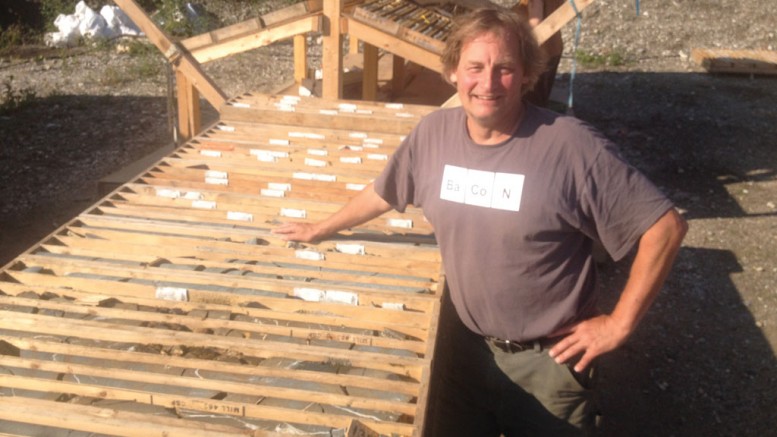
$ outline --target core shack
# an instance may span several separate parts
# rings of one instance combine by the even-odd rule
[[[323,219],[375,178],[417,121],[438,106],[402,102],[412,78],[427,72],[440,75],[439,57],[453,14],[466,9],[465,3],[426,6],[403,0],[356,2],[309,0],[258,18],[176,42],[155,25],[133,0],[115,0],[166,56],[176,71],[181,145],[0,269],[0,432],[6,435],[86,436],[365,435],[421,436],[426,423],[444,275],[432,230],[418,210],[389,214],[319,244],[288,244],[269,231],[282,221]],[[201,63],[291,38],[295,44],[295,86],[311,80],[305,57],[307,33],[323,33],[322,98],[250,93],[230,98],[202,72]],[[347,55],[359,57],[362,100],[343,100],[343,88],[351,79],[342,72]],[[542,41],[576,15],[570,3],[536,28]],[[203,130],[200,125],[200,96],[219,110],[219,120]],[[378,102],[380,64],[388,61],[388,102]],[[350,36],[350,54],[343,56],[343,36]],[[454,91],[442,83],[443,101]],[[579,0],[578,12],[594,0]]]

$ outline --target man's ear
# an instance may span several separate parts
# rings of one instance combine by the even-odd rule
[[[456,71],[454,70],[450,72],[447,74],[448,82],[454,85],[456,85],[457,79]]]

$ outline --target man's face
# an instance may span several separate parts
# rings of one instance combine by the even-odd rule
[[[521,88],[528,82],[523,73],[523,69],[516,57],[516,43],[513,36],[507,34],[503,35],[487,32],[477,36],[463,45],[458,65],[455,71],[451,73],[449,79],[456,84],[458,94],[468,118],[469,128],[495,129],[507,133],[511,133],[521,114]]]

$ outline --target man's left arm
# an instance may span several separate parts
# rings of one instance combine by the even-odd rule
[[[688,227],[684,219],[672,208],[654,223],[640,238],[636,255],[625,287],[612,313],[595,317],[578,323],[559,333],[567,335],[550,350],[550,355],[559,363],[564,363],[576,356],[583,354],[573,369],[579,373],[586,369],[593,359],[622,345],[633,332],[655,299],[670,271]]]

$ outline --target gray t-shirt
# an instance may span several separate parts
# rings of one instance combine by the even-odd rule
[[[376,192],[400,212],[411,204],[421,208],[435,230],[452,299],[462,321],[472,330],[483,335],[519,341],[544,337],[556,330],[595,313],[596,274],[592,253],[593,241],[599,241],[616,261],[626,255],[645,231],[673,206],[671,202],[639,172],[621,159],[614,145],[591,127],[577,119],[528,105],[524,118],[515,134],[502,144],[481,147],[471,140],[466,129],[466,116],[461,108],[439,110],[424,118],[401,145],[375,183]]]

